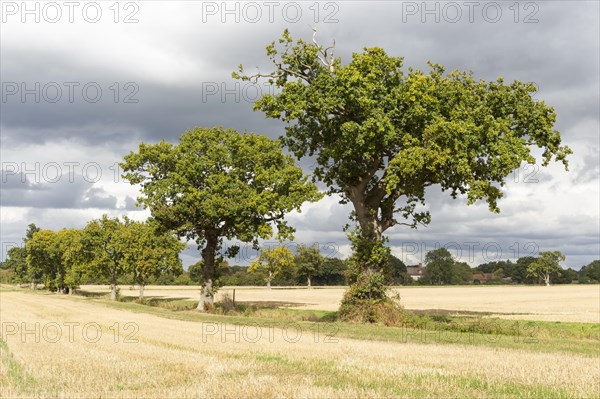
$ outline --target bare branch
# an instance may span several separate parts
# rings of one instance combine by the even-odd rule
[[[318,43],[316,39],[317,30],[316,27],[312,27],[313,35],[312,40],[314,44],[317,48],[320,54],[321,55],[317,55],[318,58],[325,67],[327,67],[330,72],[334,72],[334,67],[333,65],[334,61],[334,57],[333,55],[335,51],[335,39],[333,45],[324,49]],[[331,56],[328,56],[328,50],[332,50]]]

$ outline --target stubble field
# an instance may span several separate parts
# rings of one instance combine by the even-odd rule
[[[394,290],[400,294],[402,304],[406,309],[425,310],[445,310],[465,312],[486,312],[491,316],[512,319],[582,322],[600,322],[600,287],[596,285],[558,285],[549,287],[541,286],[455,286],[433,287],[398,287]],[[338,309],[345,287],[333,288],[318,287],[311,289],[301,287],[273,288],[269,291],[264,287],[224,287],[218,292],[217,300],[226,295],[232,296],[235,288],[236,301],[260,304],[274,304],[296,309],[326,310],[331,311]],[[197,300],[199,296],[199,286],[147,286],[144,295],[168,298],[176,298]],[[87,291],[94,292],[108,292],[108,286],[88,285],[81,288]],[[121,287],[122,295],[138,296],[138,290]]]
[[[0,311],[2,324],[0,397],[104,397],[239,397],[248,398],[301,397],[319,398],[340,397],[598,397],[600,374],[597,330],[591,335],[577,337],[575,330],[585,325],[573,325],[574,335],[562,337],[540,334],[534,340],[518,334],[506,336],[487,334],[455,333],[454,339],[442,339],[428,331],[418,331],[392,327],[351,325],[340,323],[285,322],[276,320],[199,314],[192,311],[177,312],[131,303],[112,303],[103,298],[58,295],[4,287],[0,294]],[[527,318],[535,317],[536,309],[546,318],[587,318],[598,327],[599,286],[563,287],[481,287],[400,289],[406,308],[528,313]],[[301,308],[334,309],[341,295],[341,289],[286,290],[240,289],[236,290],[236,301],[296,303]],[[197,291],[186,287],[150,287],[145,294],[179,298],[195,298]],[[107,287],[83,287],[104,291]]]

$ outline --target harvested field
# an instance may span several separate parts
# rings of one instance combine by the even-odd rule
[[[400,287],[395,289],[401,295],[401,301],[406,309],[423,310],[442,310],[464,312],[485,312],[502,318],[553,321],[590,322],[600,323],[600,285],[558,285],[549,287],[541,286],[458,286],[436,287]],[[236,301],[260,304],[276,304],[299,309],[328,310],[337,310],[344,291],[344,287],[307,289],[301,287],[275,288],[268,290],[264,287],[223,287],[219,292],[219,296],[226,294],[231,295],[234,288],[236,292]],[[177,298],[198,299],[199,287],[191,286],[147,286],[144,295]],[[83,286],[82,289],[93,292],[108,292],[108,286]],[[131,290],[126,287],[120,287],[123,295],[138,295],[137,289]]]

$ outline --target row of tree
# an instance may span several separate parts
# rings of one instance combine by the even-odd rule
[[[526,284],[534,284],[542,282],[547,285],[554,284],[567,284],[577,281],[584,283],[600,283],[600,260],[595,260],[588,265],[583,267],[579,272],[571,268],[565,269],[560,266],[560,262],[565,261],[565,256],[560,251],[549,251],[541,252],[539,257],[528,256],[520,258],[514,263],[509,260],[484,263],[472,269],[464,262],[456,261],[445,247],[427,252],[425,259],[426,266],[424,275],[418,280],[418,284],[466,284],[476,281],[480,283],[497,284],[507,283]]]
[[[118,282],[126,275],[131,276],[131,283],[140,285],[140,296],[143,296],[144,286],[164,273],[181,273],[183,269],[179,256],[180,251],[186,246],[173,235],[164,231],[156,223],[134,221],[126,217],[122,219],[105,216],[91,221],[82,229],[64,229],[57,231],[39,229],[35,224],[30,224],[26,233],[23,246],[9,249],[7,259],[3,266],[14,270],[14,281],[21,284],[27,282],[34,290],[40,282],[49,290],[59,292],[71,292],[83,282],[91,280],[100,280],[108,282],[111,286],[111,299],[116,299]]]
[[[30,284],[33,289],[40,282],[49,290],[60,292],[71,292],[81,284],[110,284],[112,297],[116,299],[117,285],[139,285],[141,298],[144,294],[144,287],[149,284],[168,285],[202,284],[203,259],[192,265],[185,272],[178,254],[186,246],[174,236],[163,231],[153,222],[137,222],[127,219],[103,217],[88,223],[84,229],[42,230],[33,224],[29,225],[24,238],[24,246],[10,248],[6,262],[2,262],[1,269],[11,270],[12,275],[8,282]],[[406,264],[391,254],[383,272],[385,285],[458,285],[476,282],[490,284],[514,283],[519,284],[567,284],[577,280],[582,283],[600,283],[600,260],[596,260],[585,266],[578,272],[572,269],[563,269],[558,263],[565,259],[560,252],[542,252],[539,257],[523,257],[514,262],[509,260],[484,263],[474,268],[463,262],[457,261],[445,247],[426,253],[424,274],[415,280],[408,274]],[[224,285],[234,286],[287,285],[323,286],[348,284],[349,260],[324,257],[317,246],[298,245],[295,254],[285,246],[263,249],[249,267],[230,265],[222,258],[216,270],[215,288]]]
[[[34,224],[29,225],[24,238],[24,246],[11,248],[8,252],[7,260],[1,264],[1,269],[11,270],[11,278],[4,282],[31,284],[32,289],[41,282],[48,290],[70,292],[81,284],[110,284],[112,297],[116,298],[117,285],[139,285],[141,298],[144,294],[144,287],[149,284],[168,285],[202,284],[203,259],[192,265],[185,272],[178,255],[185,245],[174,236],[163,231],[153,222],[137,222],[127,219],[103,217],[88,223],[84,229],[42,230]],[[446,248],[440,248],[426,253],[424,272],[417,281],[408,274],[406,264],[391,254],[383,273],[386,285],[458,285],[476,282],[490,284],[514,283],[519,284],[567,284],[577,281],[584,283],[600,283],[600,260],[595,260],[578,272],[570,268],[564,270],[558,263],[565,259],[560,252],[542,252],[539,257],[523,257],[514,262],[509,260],[484,263],[472,268],[467,264],[454,259]],[[222,258],[217,268],[215,287],[226,285],[232,286],[285,285],[323,286],[348,284],[349,261],[322,256],[318,245],[309,246],[300,244],[294,253],[285,246],[263,249],[249,267],[230,265]]]

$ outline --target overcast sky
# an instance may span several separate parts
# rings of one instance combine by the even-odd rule
[[[540,88],[535,97],[555,107],[558,116],[557,125],[565,143],[573,149],[568,173],[558,164],[522,168],[509,177],[499,215],[490,213],[485,203],[467,207],[464,198],[455,200],[435,187],[427,192],[427,202],[433,218],[429,227],[413,230],[400,226],[387,230],[393,253],[410,265],[419,262],[427,251],[443,245],[472,266],[485,261],[512,259],[546,250],[561,250],[567,257],[564,265],[577,269],[600,256],[599,185],[599,3],[595,1],[402,2],[398,1],[279,2],[125,1],[70,2],[2,1],[0,33],[2,194],[1,223],[2,260],[8,247],[19,244],[29,222],[45,228],[81,227],[104,213],[146,219],[148,212],[134,207],[138,191],[120,178],[117,163],[140,142],[156,142],[162,139],[175,143],[187,127],[220,125],[277,137],[283,133],[283,124],[251,110],[254,98],[269,87],[243,85],[229,77],[241,62],[248,70],[268,64],[264,48],[288,27],[294,38],[310,39],[313,25],[318,28],[318,39],[325,45],[335,39],[343,63],[364,47],[382,46],[390,55],[405,57],[405,65],[426,70],[428,59],[450,69],[474,70],[476,78],[532,81]],[[346,257],[350,248],[342,230],[351,208],[338,204],[338,198],[326,198],[317,203],[304,205],[302,213],[289,215],[289,221],[297,230],[295,242],[320,243],[327,256]],[[186,267],[200,257],[194,245],[182,255]],[[253,251],[242,251],[242,256],[231,263],[246,264]],[[299,162],[308,173],[311,161],[304,160]]]

